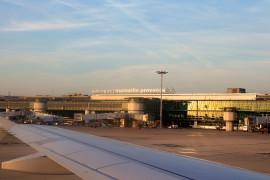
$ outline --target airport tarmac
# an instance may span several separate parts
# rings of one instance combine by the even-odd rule
[[[270,135],[268,134],[241,132],[229,132],[213,130],[195,129],[146,129],[124,128],[96,128],[73,126],[66,126],[61,128],[63,128],[112,139],[161,150],[192,157],[206,160],[255,171],[270,174]],[[0,142],[0,162],[16,158],[22,156],[34,153],[36,151],[10,135],[9,135]],[[74,175],[36,175],[3,170],[0,170],[0,179],[71,179],[80,179]]]

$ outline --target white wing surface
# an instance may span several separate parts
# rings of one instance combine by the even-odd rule
[[[12,134],[51,159],[84,179],[111,179],[142,180],[146,179],[151,180],[196,179],[200,180],[203,179],[207,180],[214,179],[242,179],[247,180],[270,179],[270,176],[263,174],[204,161],[174,154],[134,145],[104,138],[81,133],[50,126],[32,125],[25,125],[15,124],[10,121],[0,117],[0,126],[7,130]]]

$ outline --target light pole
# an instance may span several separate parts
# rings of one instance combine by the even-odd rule
[[[160,128],[162,128],[162,88],[163,74],[167,74],[169,72],[163,71],[156,71],[156,73],[161,75],[161,91],[160,106]]]

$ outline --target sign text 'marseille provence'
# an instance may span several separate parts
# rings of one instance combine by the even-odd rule
[[[92,94],[159,94],[161,93],[161,89],[141,89],[131,88],[129,89],[118,89],[102,90],[92,90]],[[162,89],[162,93],[169,93],[165,90],[167,89]]]

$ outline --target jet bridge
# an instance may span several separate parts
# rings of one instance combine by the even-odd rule
[[[74,116],[74,121],[76,122],[88,124],[96,124],[95,122],[99,122],[103,125],[101,126],[109,126],[115,124],[116,126],[123,127],[137,127],[143,122],[145,122],[149,120],[149,118],[148,114],[136,113],[101,113],[93,114],[85,113],[87,114],[79,113],[75,113]],[[109,123],[110,125],[107,123],[111,121],[109,120],[113,120]]]

